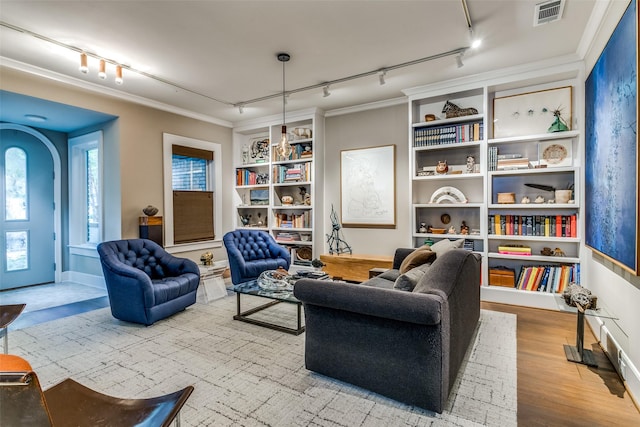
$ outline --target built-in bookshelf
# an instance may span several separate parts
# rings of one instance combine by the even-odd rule
[[[581,160],[583,140],[580,123],[572,119],[569,131],[495,138],[493,134],[494,122],[493,105],[496,98],[568,86],[574,87],[571,101],[575,119],[581,104],[580,87],[582,68],[575,64],[532,74],[504,76],[479,84],[471,79],[404,90],[410,102],[409,146],[411,182],[411,243],[416,247],[446,238],[452,240],[465,239],[465,247],[482,255],[482,299],[488,301],[557,309],[555,297],[568,282],[579,282],[582,252],[583,214],[581,206]],[[464,110],[459,117],[447,117],[442,109],[450,101]],[[565,155],[561,161],[549,158],[559,150]],[[506,275],[489,275],[490,271],[508,271]]]
[[[281,115],[241,123],[234,128],[234,159],[236,175],[236,183],[234,197],[234,228],[261,229],[267,231],[282,245],[291,252],[293,266],[309,266],[312,260],[319,257],[323,244],[320,221],[316,220],[314,212],[322,212],[322,178],[317,176],[322,170],[322,160],[323,141],[324,117],[321,111],[315,109],[301,112],[287,113],[287,125],[289,141],[292,147],[291,155],[284,159],[275,150],[281,135]]]

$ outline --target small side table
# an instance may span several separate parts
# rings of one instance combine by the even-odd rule
[[[227,291],[225,283],[224,284],[223,274],[227,267],[227,261],[214,261],[212,265],[199,265],[201,279],[197,294],[197,301],[205,304],[210,302],[227,296]]]
[[[577,313],[576,344],[575,346],[563,344],[565,355],[568,361],[578,363],[597,368],[598,366],[592,351],[584,348],[584,324],[585,316],[593,316],[602,319],[617,320],[617,318],[601,308],[597,309],[589,309],[585,310],[567,305],[562,297],[558,295],[558,306],[561,311],[565,311]]]

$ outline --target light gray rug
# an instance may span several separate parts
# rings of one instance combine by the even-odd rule
[[[94,311],[11,332],[10,352],[26,358],[32,365],[45,389],[68,377],[107,394],[123,397],[149,397],[170,392],[191,384],[196,387],[182,411],[182,426],[478,426],[517,426],[516,319],[514,315],[482,310],[479,329],[443,414],[437,414],[391,400],[359,388],[310,372],[304,368],[304,334],[295,336],[233,320],[235,312],[235,295],[206,304],[198,303],[181,313],[148,327],[118,321],[112,317],[108,308]],[[262,316],[279,316],[291,326],[295,320],[294,305],[280,303],[271,314],[263,312]],[[247,307],[264,302],[249,296]]]

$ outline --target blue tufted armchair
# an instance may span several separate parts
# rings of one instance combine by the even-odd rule
[[[197,290],[200,279],[200,272],[196,263],[188,259],[174,257],[153,241],[144,238],[103,242],[97,248],[101,262],[109,297],[112,315],[116,318],[125,321],[150,325],[159,320],[172,315],[195,303]]]
[[[271,235],[263,231],[242,229],[232,231],[225,234],[223,240],[228,256],[232,281],[234,285],[256,279],[263,272],[269,270],[275,270],[281,267],[285,269],[289,268],[291,260],[289,252],[283,247],[278,244]]]

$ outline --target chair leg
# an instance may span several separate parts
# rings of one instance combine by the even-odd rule
[[[175,425],[176,427],[180,427],[181,423],[180,422],[180,413],[179,411],[175,418]]]
[[[3,346],[4,354],[8,354],[8,328],[4,327],[6,328],[3,328],[4,333],[3,342]]]

